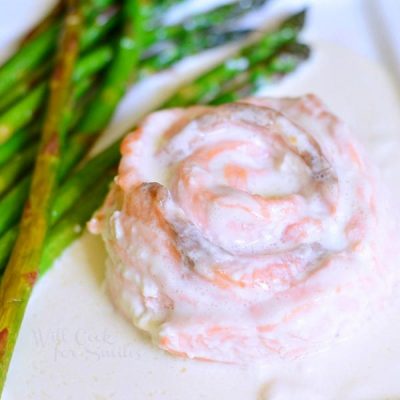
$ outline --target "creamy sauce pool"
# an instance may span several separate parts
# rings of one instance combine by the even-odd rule
[[[400,324],[398,316],[400,308],[400,293],[397,288],[395,299],[386,311],[367,323],[364,329],[352,339],[337,344],[329,350],[289,362],[276,361],[263,368],[238,367],[182,360],[171,357],[154,347],[114,311],[102,287],[105,253],[100,240],[86,236],[66,252],[60,261],[38,285],[29,306],[10,371],[4,399],[52,399],[83,398],[124,400],[128,398],[165,400],[180,399],[270,399],[275,400],[294,399],[380,399],[400,397],[400,384],[397,374],[398,361],[400,357]],[[318,48],[314,61],[298,75],[274,91],[274,95],[296,95],[311,91],[320,95],[335,112],[351,123],[390,184],[394,186],[400,175],[398,159],[400,122],[398,115],[399,104],[389,78],[378,68],[344,51],[334,48],[323,46]],[[396,198],[400,200],[399,191]]]

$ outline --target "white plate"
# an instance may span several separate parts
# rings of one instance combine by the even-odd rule
[[[398,361],[400,357],[400,324],[398,316],[399,305],[395,305],[384,318],[377,318],[354,340],[339,344],[330,351],[290,363],[278,363],[261,370],[256,370],[175,359],[156,349],[119,315],[115,313],[102,288],[105,252],[99,239],[87,234],[68,249],[50,272],[38,283],[28,307],[11,366],[3,400],[49,399],[176,400],[213,400],[217,399],[246,400],[315,400],[320,399],[379,400],[400,398],[400,382],[398,378]],[[367,32],[354,30],[353,35],[346,43],[353,51],[314,40],[321,38],[330,39],[340,31],[344,42],[354,21],[349,13],[358,7],[359,1],[321,2],[312,13],[312,18],[306,36],[315,43],[315,53],[311,62],[276,88],[266,89],[266,93],[277,95],[293,95],[316,91],[332,109],[353,125],[355,132],[384,173],[386,180],[392,184],[399,182],[400,170],[397,158],[400,153],[400,105],[391,79],[380,67],[360,56],[354,54],[354,48],[370,58],[378,58],[373,46],[366,40]],[[33,10],[40,0],[16,0],[11,4],[5,0],[0,0],[0,29],[10,28],[13,32],[23,27],[24,18],[29,16],[29,23],[35,20]],[[109,133],[114,133],[131,122],[132,118],[130,111],[138,105],[137,92],[131,92],[120,109]],[[325,22],[341,14],[341,29]],[[396,197],[400,200],[400,189]]]

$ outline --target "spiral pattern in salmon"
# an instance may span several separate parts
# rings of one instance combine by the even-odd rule
[[[377,238],[384,229],[385,210],[381,207],[373,171],[353,140],[347,128],[316,96],[309,95],[299,98],[251,98],[235,103],[214,107],[197,107],[161,111],[150,115],[136,131],[127,136],[122,145],[122,158],[117,179],[103,207],[91,222],[91,229],[102,234],[110,256],[107,273],[107,286],[115,303],[135,325],[150,334],[154,343],[171,353],[192,358],[237,363],[268,359],[273,356],[296,357],[350,334],[384,300],[388,284],[383,248]]]

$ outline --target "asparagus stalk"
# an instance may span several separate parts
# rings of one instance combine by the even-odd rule
[[[33,88],[42,80],[43,76],[50,71],[50,63],[46,63],[40,67],[30,75],[27,79],[22,81],[11,90],[0,98],[0,113],[3,113],[19,99],[28,94],[31,89]]]
[[[29,180],[25,179],[0,201],[0,234],[4,233],[12,224],[16,222],[20,215],[23,202],[27,192],[26,188],[29,184]],[[81,135],[76,135],[71,139],[62,163],[59,170],[59,178],[62,179],[79,160],[90,144],[94,140],[87,135],[83,134]],[[81,79],[87,74],[89,68],[81,68],[78,62],[75,75]],[[106,85],[111,85],[115,83],[118,77],[116,70],[115,63],[113,63],[114,67],[111,67],[112,73],[112,82],[106,81]],[[116,61],[119,63],[123,62],[123,58],[132,53],[130,48],[126,53],[124,48],[121,52],[125,53]],[[98,133],[103,129],[106,122],[99,123],[94,127],[98,129]],[[128,4],[126,12],[130,12],[137,9],[131,9],[132,1]],[[132,25],[132,15],[128,14],[129,21],[126,23]],[[132,34],[126,26],[126,33]],[[98,60],[98,57],[92,57],[93,60]],[[101,93],[106,93],[105,88]],[[80,70],[84,71],[84,74],[79,72]],[[120,76],[124,80],[124,75]],[[14,111],[16,117],[18,113]],[[86,59],[92,56],[88,55]],[[80,133],[83,130],[79,129]]]
[[[237,2],[215,8],[197,15],[191,16],[178,23],[171,25],[163,26],[156,28],[157,17],[150,21],[150,25],[145,28],[149,31],[153,29],[153,35],[156,39],[148,40],[152,36],[146,35],[149,45],[151,41],[157,43],[155,47],[158,51],[162,47],[162,51],[157,55],[148,59],[141,65],[140,76],[145,77],[162,68],[169,67],[175,62],[191,54],[195,54],[203,50],[214,47],[243,38],[246,35],[252,30],[231,30],[231,23],[236,19],[252,9],[256,9],[263,5],[267,0],[250,0],[246,2]],[[153,49],[150,45],[149,53],[152,53]]]
[[[0,68],[0,97],[7,94],[13,87],[26,78],[39,66],[46,60],[56,45],[58,36],[60,31],[60,22],[56,19],[48,28],[33,36],[32,40],[26,39],[23,43],[19,51],[4,64]],[[117,21],[115,14],[106,9],[103,14],[96,19],[96,23],[86,29],[81,37],[81,48],[83,52],[106,35],[115,25]],[[92,4],[96,4],[99,0],[92,0]],[[95,7],[96,11],[99,8]]]
[[[93,20],[83,32],[81,36],[80,43],[80,48],[82,52],[89,50],[96,44],[106,37],[119,23],[120,17],[119,11],[117,7],[110,5],[114,0],[108,0],[103,6],[98,8],[99,9],[94,8],[95,11],[93,16],[94,18]],[[101,0],[96,0],[96,2],[101,2]]]
[[[34,117],[38,108],[38,105],[44,100],[47,90],[47,84],[43,83],[34,90],[17,104],[0,117],[0,145],[6,141],[19,129],[27,125]]]
[[[28,43],[5,64],[0,69],[0,96],[2,96],[13,87],[16,83],[22,79],[42,62],[48,54],[50,49],[55,45],[56,37],[58,30],[58,26],[54,25],[50,29],[45,31],[32,41]]]
[[[147,33],[143,36],[150,46],[161,39],[175,40],[175,43],[169,42],[167,47],[159,47],[158,51],[162,50],[158,56],[152,57],[146,62],[146,56],[141,71],[141,77],[145,76],[152,72],[169,66],[174,62],[186,56],[208,48],[217,46],[242,37],[249,31],[236,31],[220,32],[210,29],[217,24],[222,23],[224,19],[230,19],[248,10],[250,6],[255,5],[259,6],[266,0],[252,0],[244,6],[240,3],[221,7],[196,16],[193,20],[186,20],[177,25],[157,28],[152,34]],[[45,75],[52,63],[49,61],[35,73],[23,80],[5,95],[0,98],[0,111],[4,110],[19,98],[25,97],[4,115],[0,119],[0,142],[2,135],[6,139],[14,132],[16,128],[28,123],[33,118],[45,95],[44,83],[32,91],[34,87]],[[103,22],[92,25],[82,36],[81,48],[85,49],[100,39],[115,23],[115,9],[110,9],[96,19]],[[96,58],[97,54],[93,52],[92,60]],[[151,56],[152,51],[148,52]]]
[[[0,99],[0,113],[4,112],[9,107],[18,100],[29,93],[34,87],[42,81],[46,80],[47,74],[51,70],[52,60],[49,60],[44,62],[32,72],[28,74],[22,79],[16,83],[12,89],[2,95]],[[84,50],[99,42],[115,25],[117,21],[117,16],[114,9],[111,9],[98,16],[97,21],[87,29],[82,37],[81,43],[81,47]],[[92,54],[93,56],[97,53],[93,50]]]
[[[122,11],[124,22],[122,36],[119,41],[114,59],[107,72],[95,102],[92,103],[77,129],[78,132],[69,141],[68,148],[59,171],[59,179],[62,180],[74,166],[79,162],[95,139],[109,122],[119,102],[124,94],[129,81],[134,73],[138,64],[144,38],[144,34],[143,27],[146,22],[146,16],[144,15],[147,11],[149,6],[147,0],[127,0]]]
[[[10,91],[0,98],[0,115],[6,112],[9,107],[14,105],[25,96],[28,96],[31,91],[35,89],[35,87],[40,85],[44,81],[46,81],[46,75],[51,69],[51,61],[47,62],[36,71],[23,80]],[[112,50],[111,46],[104,45],[88,54],[87,55],[85,63],[103,62],[104,57],[111,59]],[[77,71],[76,81],[79,80],[79,74]],[[33,106],[38,108],[38,103],[34,103]],[[82,69],[84,69],[86,65],[81,65]]]
[[[39,271],[42,276],[52,265],[56,257],[61,254],[64,249],[75,240],[77,236],[84,230],[86,221],[88,221],[93,213],[101,204],[108,191],[109,186],[115,174],[115,169],[112,169],[104,176],[100,180],[90,192],[86,192],[79,207],[70,211],[59,223],[53,226],[49,233],[40,263]],[[1,243],[0,248],[1,251]]]
[[[125,8],[125,13],[130,10],[132,14],[130,18],[126,18],[127,23],[115,57],[116,59],[105,80],[104,87],[99,100],[88,111],[86,119],[82,123],[82,131],[89,133],[97,133],[99,126],[104,126],[111,118],[119,101],[125,92],[126,88],[134,73],[132,69],[132,62],[136,60],[138,56],[132,36],[141,37],[141,46],[148,47],[163,40],[172,40],[176,41],[173,52],[170,47],[166,55],[164,51],[157,57],[151,59],[141,67],[142,71],[152,65],[154,71],[169,66],[174,62],[186,56],[207,48],[216,46],[241,37],[249,31],[243,31],[219,32],[219,36],[212,28],[245,13],[252,7],[259,7],[267,0],[250,0],[249,2],[226,5],[191,18],[172,26],[155,26],[156,18],[150,18],[148,14],[150,9],[154,14],[154,7],[147,6],[145,1],[141,6],[140,12],[127,4]],[[135,17],[139,20],[135,23],[142,32],[140,36],[132,27],[132,22]],[[126,48],[127,41],[131,41],[130,49]],[[214,39],[218,36],[218,40]]]
[[[0,146],[0,166],[3,166],[6,162],[10,161],[15,154],[26,146],[30,144],[34,138],[38,135],[40,128],[39,129],[40,124],[36,123],[31,127],[22,129],[14,135],[7,141]]]
[[[156,59],[158,69],[170,65],[189,53],[190,48],[192,53],[239,38],[244,35],[247,31],[231,31],[225,32],[220,28],[216,31],[215,26],[221,27],[229,24],[235,18],[239,17],[249,10],[260,6],[267,0],[251,0],[245,3],[241,2],[225,5],[187,19],[177,24],[170,26],[156,26],[157,18],[148,18],[149,22],[146,28],[147,32],[144,38],[147,45],[151,46],[161,40],[170,42],[165,49],[164,54]],[[44,52],[52,48],[59,28],[58,23],[54,16],[59,14],[58,8],[51,17],[47,19],[22,42],[26,44],[16,56],[16,60],[10,60],[8,64],[0,68],[0,77],[5,82],[13,72],[13,81],[8,79],[5,85],[9,88],[14,85],[13,90],[4,94],[0,83],[0,112],[27,93],[39,80],[44,78],[51,65],[51,61],[47,62],[30,76],[29,72],[44,58]],[[88,5],[92,13],[86,12],[93,17],[89,19],[89,26],[82,35],[81,48],[86,50],[98,42],[115,27],[120,17],[117,7],[111,7],[112,0],[96,0]],[[146,8],[154,13],[165,8],[161,4]],[[28,51],[32,45],[32,51],[38,59],[32,59]],[[20,72],[15,70],[15,66],[19,64]],[[183,51],[182,46],[188,47]],[[25,77],[21,82],[21,77]]]
[[[163,49],[157,54],[144,60],[140,65],[139,76],[142,79],[151,75],[162,69],[168,68],[176,62],[190,55],[196,54],[200,52],[211,48],[220,46],[241,39],[252,32],[249,30],[235,30],[217,34],[213,32],[208,33],[204,32],[196,34],[186,35],[182,36],[179,41],[172,43],[164,43],[158,47]]]
[[[0,200],[0,208],[2,212],[0,212],[0,235],[4,234],[11,226],[17,222],[21,215],[25,201],[28,197],[31,180],[31,175],[27,175]]]
[[[139,60],[139,52],[143,38],[143,23],[140,6],[146,4],[146,0],[127,0],[124,5],[123,12],[124,25],[123,30],[123,34],[118,43],[118,46],[114,56],[114,60],[108,71],[96,102],[93,102],[81,124],[82,131],[91,133],[96,132],[108,123],[118,103],[125,92],[127,84],[131,76],[135,66]]]
[[[161,41],[170,40],[185,40],[188,35],[192,37],[194,33],[203,36],[212,34],[214,36],[220,34],[226,30],[230,30],[232,22],[236,22],[237,19],[242,16],[250,10],[254,10],[262,6],[268,0],[250,0],[245,2],[237,2],[220,6],[196,15],[191,15],[183,20],[171,25],[161,25],[160,21],[155,18],[149,20],[147,26],[145,27],[146,31],[151,32],[151,35],[147,35],[146,45]]]
[[[24,203],[27,197],[30,183],[31,174],[28,174],[0,199],[0,235],[4,233],[11,225],[17,222],[21,215]],[[75,89],[72,101],[73,104],[77,103],[91,84],[91,79],[81,80]],[[86,99],[84,99],[81,103],[80,109],[72,114],[67,112],[65,116],[65,123],[67,127],[74,127],[82,114]],[[5,173],[3,180],[10,179],[7,186],[9,186],[16,181],[12,182],[13,172],[7,172],[8,168],[14,171],[14,159],[6,166],[2,165]],[[27,139],[33,135],[29,131],[24,133]],[[32,147],[37,146],[33,142]],[[2,155],[3,151],[0,151],[0,155]],[[66,153],[68,153],[68,149],[67,147]]]
[[[219,95],[209,102],[213,105],[236,101],[241,98],[257,92],[261,88],[266,86],[292,72],[305,60],[310,56],[310,49],[307,45],[299,43],[295,43],[287,46],[274,56],[239,74],[230,82],[222,86]]]
[[[25,127],[28,123],[32,121],[40,108],[41,104],[44,100],[48,91],[48,82],[43,82],[33,90],[29,94],[16,104],[0,117],[0,144],[4,143],[20,129]],[[112,51],[110,46],[101,46],[85,56],[77,63],[73,76],[73,81],[80,81],[93,75],[105,67],[112,60]],[[2,149],[0,146],[0,154]]]
[[[81,23],[82,18],[78,0],[68,0],[68,10],[65,20],[62,39],[59,46],[58,58],[52,78],[50,99],[35,168],[28,201],[24,209],[19,234],[4,276],[0,285],[0,375],[0,390],[3,390],[9,364],[29,297],[38,275],[43,246],[49,223],[49,207],[52,194],[56,184],[59,155],[64,133],[64,108],[69,98],[73,69],[78,52]]]
[[[0,271],[3,272],[5,267],[6,266],[9,259],[10,253],[17,238],[18,234],[18,225],[14,226],[10,229],[1,237],[0,242]]]
[[[23,38],[20,42],[20,49],[24,44],[28,43],[45,31],[57,21],[59,21],[64,7],[65,6],[61,0],[56,5],[50,12],[42,21],[27,34]],[[82,5],[82,13],[86,19],[85,23],[86,22],[92,23],[96,19],[96,15],[102,12],[102,11],[113,3],[113,0],[92,0]]]
[[[29,147],[22,151],[15,157],[13,158],[13,162],[0,168],[0,196],[4,194],[21,175],[31,166],[35,159],[37,151],[37,146],[36,145]]]
[[[245,48],[236,56],[229,59],[209,72],[192,84],[188,85],[177,94],[166,106],[173,107],[183,103],[198,103],[203,104],[208,103],[214,99],[219,92],[222,81],[228,81],[234,78],[238,74],[253,66],[276,53],[280,49],[284,46],[295,41],[299,32],[303,28],[305,17],[305,10],[285,20],[278,29],[265,35],[261,40]]]
[[[31,129],[24,129],[20,131],[10,139],[7,143],[0,147],[0,209],[10,211],[7,200],[8,194],[1,198],[1,194],[10,187],[17,182],[17,177],[21,176],[21,173],[25,170],[30,172],[34,162],[34,160],[38,146],[35,140],[39,134],[42,121],[38,120]],[[73,104],[78,104],[78,109],[72,113],[67,117],[68,126],[73,127],[82,114],[84,107],[87,102],[87,98],[93,95],[89,90],[93,83],[93,79],[87,78],[78,83],[75,89],[73,99]],[[15,203],[13,200],[13,207],[10,212],[3,214],[11,221],[18,218],[19,213],[15,214],[16,210],[23,208],[24,197]],[[13,193],[18,192],[18,183],[14,188]],[[0,216],[0,231],[1,233],[2,220]],[[17,152],[22,149],[21,154]]]
[[[83,167],[76,171],[68,181],[60,187],[55,196],[50,216],[50,225],[53,226],[59,221],[61,217],[79,201],[84,197],[89,189],[92,197],[95,195],[91,192],[91,187],[97,184],[107,173],[110,168],[115,168],[119,160],[119,151],[120,141],[117,141],[95,157],[87,162]],[[5,267],[18,233],[18,225],[13,225],[0,239],[0,273]],[[29,186],[24,182],[25,190],[27,193]],[[50,232],[49,237],[52,238],[52,232]],[[100,197],[99,202],[104,198]]]
[[[36,142],[29,146],[28,146],[19,153],[13,156],[12,161],[0,167],[0,198],[11,186],[17,182],[24,172],[30,173],[36,157],[38,147]],[[86,94],[93,84],[93,79],[87,78],[80,80],[75,89],[72,97],[71,104],[78,104],[78,100]],[[82,110],[77,111],[73,110],[73,106],[65,108],[69,111],[65,114],[66,126],[73,126],[77,119],[82,114]],[[82,107],[86,102],[85,98],[80,102]]]
[[[95,157],[87,162],[70,177],[61,187],[55,197],[51,213],[51,224],[53,224],[59,220],[69,208],[71,208],[85,193],[85,187],[88,188],[100,179],[105,173],[109,169],[116,166],[119,161],[119,154],[120,140],[118,140]]]

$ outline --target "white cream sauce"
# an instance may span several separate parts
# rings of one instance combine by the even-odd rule
[[[83,238],[68,249],[54,267],[39,283],[29,304],[12,363],[4,396],[4,400],[37,399],[86,399],[193,400],[208,399],[269,400],[316,400],[320,399],[379,400],[400,398],[400,381],[397,376],[400,357],[400,289],[387,312],[371,321],[352,339],[338,344],[327,351],[290,362],[276,362],[262,369],[255,369],[183,360],[171,357],[155,347],[115,311],[103,290],[105,251],[99,238],[85,234]],[[326,45],[316,45],[314,58],[311,63],[274,90],[265,90],[268,95],[297,95],[312,91],[321,96],[331,109],[351,124],[358,137],[382,171],[386,181],[396,190],[396,199],[400,200],[398,155],[400,151],[400,105],[391,81],[382,69],[344,50]]]

